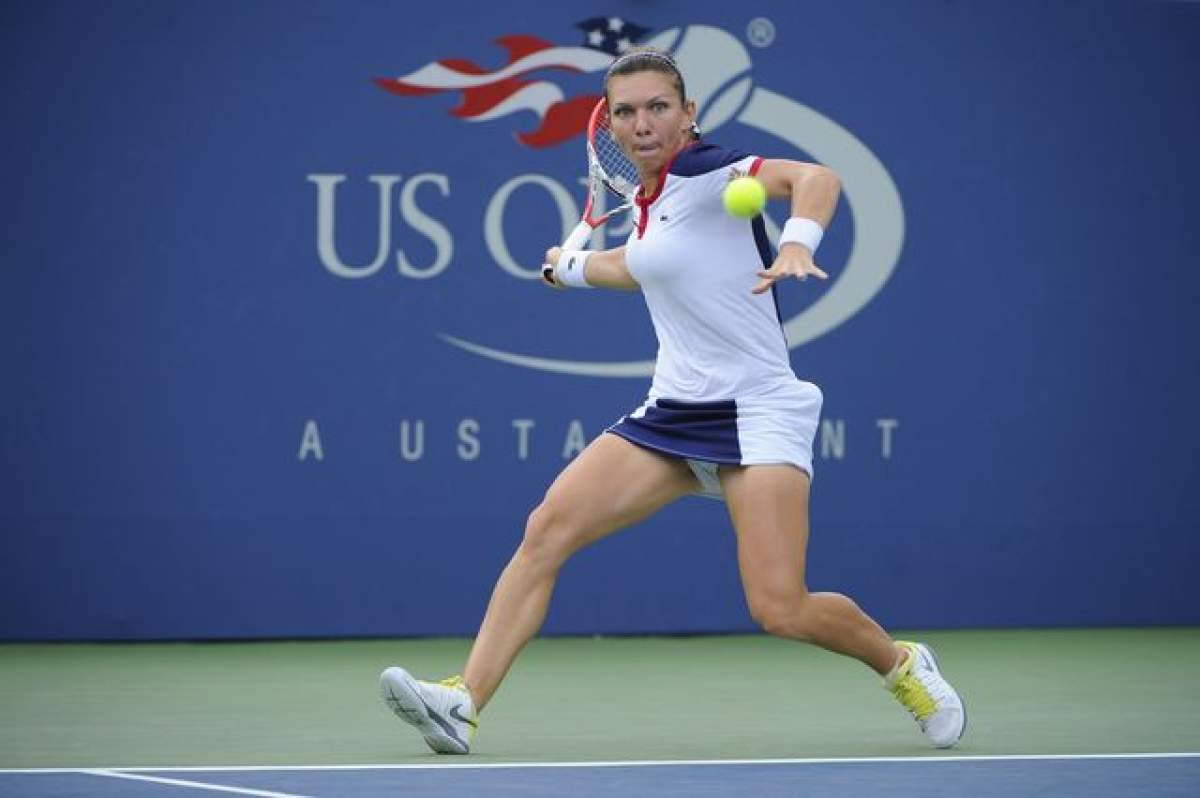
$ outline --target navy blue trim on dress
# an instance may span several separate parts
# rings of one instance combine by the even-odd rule
[[[711,462],[738,464],[742,461],[737,432],[737,410],[735,401],[705,402],[685,402],[659,398],[655,404],[647,407],[641,419],[627,416],[612,426],[608,430],[638,445],[670,455]]]
[[[681,151],[670,166],[669,174],[685,177],[692,177],[708,173],[750,157],[751,153],[726,148],[716,145],[704,143],[696,143]]]
[[[761,214],[753,218],[751,224],[756,246],[764,269],[769,268],[774,261],[776,255],[773,247],[768,237],[764,221]]]
[[[764,269],[768,269],[773,264],[776,254],[767,234],[765,224],[761,214],[752,220],[752,227],[755,243]],[[775,307],[777,320],[782,330],[783,320],[775,284],[770,288]]]

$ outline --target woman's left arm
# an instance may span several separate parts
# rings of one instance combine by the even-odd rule
[[[791,198],[791,220],[798,220],[795,227],[803,232],[802,241],[791,241],[781,244],[778,256],[770,268],[759,272],[760,282],[752,291],[757,294],[767,291],[777,280],[792,276],[804,281],[810,274],[825,280],[828,275],[813,262],[813,252],[821,234],[832,218],[840,194],[841,182],[835,172],[821,165],[780,159],[763,160],[756,175],[772,198]],[[785,232],[785,238],[791,237]]]

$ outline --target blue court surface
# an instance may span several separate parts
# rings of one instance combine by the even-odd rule
[[[1016,795],[1088,796],[1200,796],[1200,752],[1181,753],[1041,756],[952,757],[631,762],[533,763],[458,763],[381,766],[347,766],[168,768],[36,769],[0,771],[0,795],[45,798],[71,796],[181,796],[187,791],[275,797],[492,795],[497,796],[606,796],[610,795],[723,796],[743,792],[757,796],[873,796],[891,792],[929,796],[1009,797]]]

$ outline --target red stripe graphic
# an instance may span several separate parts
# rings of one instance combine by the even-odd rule
[[[529,147],[542,148],[555,145],[585,132],[592,109],[600,99],[600,95],[581,95],[550,106],[539,128],[531,132],[518,134],[518,139]]]
[[[515,77],[477,88],[462,90],[462,102],[450,112],[461,118],[470,118],[484,113],[499,104],[526,85],[530,85],[530,81],[525,81]]]
[[[461,92],[461,102],[450,112],[460,119],[475,119],[491,111],[533,82],[527,77],[542,70],[577,73],[598,71],[610,61],[605,55],[583,47],[560,47],[537,37],[526,35],[505,35],[494,42],[505,49],[508,61],[503,65],[489,71],[471,60],[455,58],[438,60],[400,78],[374,78],[375,85],[397,96],[420,96],[452,91]],[[543,113],[536,130],[518,134],[519,141],[528,147],[543,148],[560,143],[585,131],[591,109],[600,98],[596,95],[582,95],[551,103],[542,111],[540,103],[552,98],[547,96],[547,90],[554,91],[551,84],[500,115],[526,110]],[[521,63],[547,49],[555,49],[554,53],[535,58],[529,63]],[[506,71],[510,74],[490,81],[489,77]]]

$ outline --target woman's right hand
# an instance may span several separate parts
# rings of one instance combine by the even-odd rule
[[[554,278],[554,269],[563,250],[557,245],[551,247],[546,251],[542,269],[542,282],[549,286],[560,290],[564,287]]]

